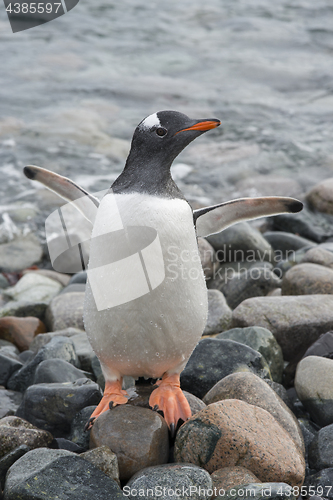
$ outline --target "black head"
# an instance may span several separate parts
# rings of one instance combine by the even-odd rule
[[[188,144],[208,130],[218,127],[221,122],[216,119],[193,120],[181,113],[173,111],[161,111],[146,117],[137,127],[134,133],[130,153],[123,172],[111,188],[115,191],[137,190],[140,185],[140,191],[145,191],[151,194],[161,194],[163,190],[168,192],[175,187],[170,175],[170,168],[173,161]]]

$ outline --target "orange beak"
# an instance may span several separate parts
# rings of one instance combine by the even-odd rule
[[[211,129],[218,127],[221,123],[219,120],[206,120],[197,123],[194,125],[188,128],[178,131],[175,135],[179,133],[179,132],[188,131],[207,131]]]

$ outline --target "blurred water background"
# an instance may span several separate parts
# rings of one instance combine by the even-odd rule
[[[175,178],[189,200],[197,204],[217,202],[245,195],[277,194],[301,196],[309,187],[333,173],[333,7],[331,0],[279,0],[275,2],[264,0],[171,0],[167,2],[134,0],[82,0],[70,13],[42,26],[12,34],[3,5],[0,14],[0,213],[16,213],[16,222],[32,224],[42,231],[42,222],[57,204],[56,197],[23,176],[22,169],[25,164],[35,164],[68,176],[92,192],[107,188],[122,170],[135,126],[147,115],[158,110],[171,109],[183,112],[194,118],[220,118],[223,126],[203,136],[184,151],[174,166]]]

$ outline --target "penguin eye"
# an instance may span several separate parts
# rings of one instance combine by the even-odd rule
[[[160,127],[156,129],[156,134],[161,137],[166,135],[167,134],[167,130],[164,128]]]

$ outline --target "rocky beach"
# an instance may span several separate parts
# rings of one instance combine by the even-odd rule
[[[262,499],[333,498],[333,205],[332,88],[333,9],[328,0],[268,3],[261,0],[230,2],[148,2],[82,2],[63,18],[14,35],[4,17],[0,19],[0,57],[4,63],[0,77],[0,180],[0,500],[112,500],[120,498],[167,499]],[[304,203],[304,211],[239,223],[216,235],[198,239],[201,262],[206,277],[209,312],[206,327],[181,376],[181,386],[192,410],[192,417],[171,436],[163,416],[149,407],[148,400],[156,381],[125,377],[124,386],[130,396],[128,403],[106,411],[87,432],[84,426],[102,398],[105,382],[98,359],[87,339],[82,318],[87,272],[65,273],[53,270],[46,241],[45,219],[64,202],[50,191],[23,177],[23,165],[35,164],[67,176],[93,193],[107,189],[123,168],[134,127],[145,116],[160,109],[175,109],[197,118],[217,117],[223,125],[196,141],[183,152],[172,167],[173,177],[194,209],[243,196],[279,195],[296,197]]]

